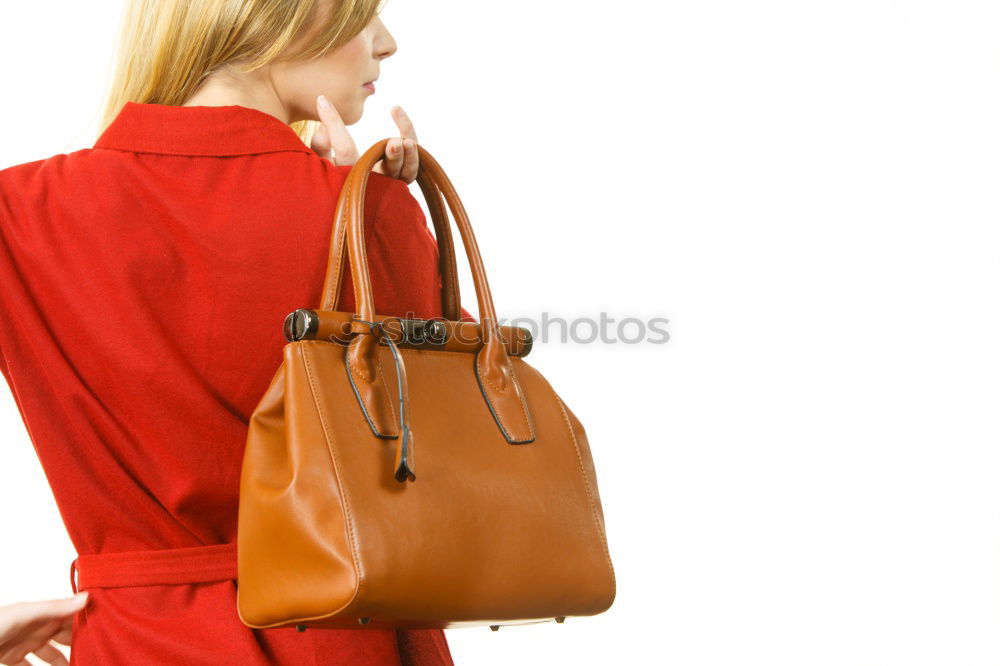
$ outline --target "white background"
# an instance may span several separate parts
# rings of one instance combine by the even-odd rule
[[[1000,175],[999,2],[967,0],[707,0],[671,2],[392,0],[381,16],[399,44],[353,134],[360,148],[395,132],[387,110],[399,102],[414,119],[420,139],[448,171],[472,217],[500,316],[667,317],[669,344],[540,343],[529,357],[583,421],[593,449],[619,590],[614,606],[602,615],[537,626],[447,630],[457,664],[896,665],[994,665],[1000,662],[1000,452]],[[0,167],[91,146],[121,2],[49,2],[0,4],[0,57],[5,91],[0,112]],[[68,565],[75,555],[7,389],[0,398],[0,503],[4,533],[0,559],[0,602],[69,596]],[[469,280],[463,282],[467,305],[474,311]]]

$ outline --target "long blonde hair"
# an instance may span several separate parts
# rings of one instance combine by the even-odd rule
[[[223,66],[241,67],[248,72],[275,61],[318,11],[318,0],[126,0],[117,42],[114,70],[106,97],[99,132],[103,132],[127,102],[182,105],[206,77]],[[337,0],[326,26],[297,53],[283,56],[306,59],[322,55],[345,44],[362,31],[380,10],[384,0]],[[315,121],[297,121],[289,126],[307,143],[319,123]]]

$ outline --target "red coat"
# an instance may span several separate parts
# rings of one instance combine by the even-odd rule
[[[90,589],[90,602],[75,618],[72,663],[81,665],[152,664],[185,665],[452,664],[443,631],[250,629],[241,622],[236,611],[235,548],[240,473],[249,418],[281,361],[283,319],[292,309],[319,306],[336,201],[350,166],[335,166],[309,149],[287,124],[264,112],[240,106],[188,107],[128,103],[92,147],[0,170],[0,369],[7,380],[79,557],[69,575],[75,584]],[[365,203],[367,249],[377,312],[425,317],[442,316],[436,246],[419,204],[405,183],[376,173],[370,177]],[[340,309],[352,312],[354,300],[347,271]],[[108,556],[128,551],[158,552]]]

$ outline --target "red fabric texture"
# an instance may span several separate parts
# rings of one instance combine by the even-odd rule
[[[243,106],[183,107],[129,102],[92,147],[0,170],[0,364],[53,493],[70,538],[80,555],[232,544],[236,539],[239,484],[248,420],[282,359],[282,323],[288,311],[320,305],[335,205],[349,169],[318,157],[277,117]],[[452,665],[443,630],[252,629],[241,623],[236,610],[236,579],[210,582],[91,588],[87,608],[75,616],[73,665],[161,664],[210,665]],[[365,238],[376,309],[380,314],[427,317],[442,316],[436,245],[419,204],[404,182],[373,172],[365,195]],[[355,300],[347,271],[339,309],[352,312]]]

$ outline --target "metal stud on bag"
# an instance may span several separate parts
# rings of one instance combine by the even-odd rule
[[[443,321],[437,320],[429,320],[414,318],[399,318],[403,333],[403,341],[410,344],[418,345],[427,343],[438,345],[445,344],[447,337],[447,328]]]

